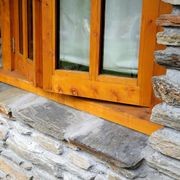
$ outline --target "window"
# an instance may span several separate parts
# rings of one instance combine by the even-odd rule
[[[153,74],[153,54],[156,44],[156,33],[157,29],[155,21],[159,13],[160,0],[106,0],[64,0],[58,1],[44,0],[42,11],[43,43],[43,70],[44,75],[43,86],[45,90],[52,91],[57,93],[109,101],[130,104],[145,106],[150,106],[152,93],[151,82],[151,78]]]

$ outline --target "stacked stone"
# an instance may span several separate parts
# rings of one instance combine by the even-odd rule
[[[153,86],[156,97],[160,98],[162,101],[162,103],[155,106],[152,111],[151,121],[164,125],[164,128],[152,134],[149,140],[149,148],[147,152],[146,159],[149,165],[173,179],[180,179],[180,0],[163,0],[164,2],[169,3],[173,5],[173,10],[171,14],[162,15],[157,21],[159,25],[164,27],[164,31],[157,34],[157,42],[167,46],[165,50],[155,52],[155,59],[157,63],[167,68],[167,72],[166,75],[161,76],[153,78]]]

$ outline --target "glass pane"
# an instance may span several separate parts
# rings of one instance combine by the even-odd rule
[[[90,0],[59,0],[58,3],[59,17],[58,22],[59,34],[58,32],[59,38],[59,53],[58,68],[61,69],[73,70],[84,71],[88,71],[89,69],[89,47],[90,25]]]
[[[33,0],[27,0],[27,23],[28,39],[28,58],[32,60],[33,58]]]
[[[103,61],[102,66],[103,64],[102,73],[104,74],[108,74],[124,76],[137,77],[138,69],[138,55],[139,47],[140,31],[142,4],[142,0],[106,0],[105,11],[105,19],[104,40]]]
[[[19,51],[22,55],[23,53],[23,17],[22,12],[23,14],[22,9],[22,0],[19,0],[18,3],[18,12],[19,26]]]

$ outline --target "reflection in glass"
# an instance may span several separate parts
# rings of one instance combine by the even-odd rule
[[[89,47],[90,25],[90,0],[61,0],[57,2],[58,4],[58,10],[59,18],[57,24],[58,24],[59,32],[58,37],[59,35],[59,55],[58,68],[62,69],[73,70],[84,71],[88,71],[89,69]]]
[[[106,74],[125,76],[137,77],[138,69],[138,52],[139,48],[140,30],[141,11],[142,5],[142,0],[106,0],[105,11],[105,18],[104,41],[104,45],[103,56],[102,69],[101,73]]]

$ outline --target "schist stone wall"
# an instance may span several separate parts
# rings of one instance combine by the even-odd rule
[[[148,164],[153,168],[165,174],[173,179],[180,179],[180,0],[165,0],[163,1],[173,5],[173,10],[171,14],[162,15],[158,20],[158,24],[164,28],[164,31],[157,34],[157,42],[160,44],[166,45],[166,48],[167,49],[155,52],[155,59],[156,63],[166,67],[167,71],[166,75],[161,76],[153,78],[153,86],[156,97],[161,99],[162,103],[155,106],[152,112],[151,121],[164,125],[164,128],[152,134],[152,135],[149,139],[149,146],[146,152],[145,158]]]

